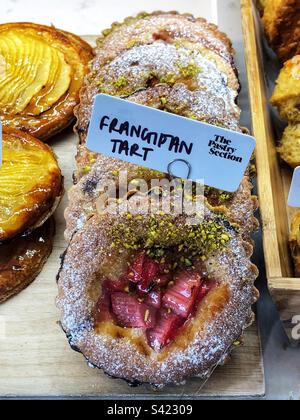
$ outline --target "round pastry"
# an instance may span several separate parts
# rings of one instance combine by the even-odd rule
[[[81,231],[75,234],[66,253],[58,279],[59,293],[57,303],[61,313],[61,324],[68,337],[72,348],[82,353],[91,364],[105,371],[108,375],[134,383],[149,383],[159,387],[169,384],[180,384],[190,377],[207,378],[215,367],[226,359],[246,328],[252,323],[253,317],[251,306],[256,300],[258,295],[253,283],[258,273],[256,267],[251,264],[252,246],[242,240],[240,235],[224,216],[216,215],[206,208],[204,219],[199,225],[188,225],[186,216],[159,215],[155,216],[135,216],[130,213],[118,216],[105,215],[92,217]]]
[[[0,245],[0,303],[4,302],[24,289],[33,282],[40,272],[44,264],[52,251],[53,239],[55,231],[55,224],[52,218],[40,228],[36,230],[27,237],[19,237],[9,242],[8,244]]]
[[[77,36],[59,30],[55,28],[28,23],[13,23],[0,25],[0,114],[3,125],[21,130],[43,140],[46,140],[69,125],[74,120],[73,109],[79,102],[79,94],[84,78],[88,71],[88,64],[93,56],[91,47]]]
[[[173,113],[239,131],[240,110],[236,103],[238,92],[240,87],[232,57],[233,50],[229,39],[214,26],[201,19],[196,19],[189,15],[180,15],[176,13],[158,12],[150,15],[142,14],[135,18],[126,19],[123,24],[116,24],[99,39],[93,62],[80,94],[80,105],[75,111],[77,118],[77,129],[82,145],[86,140],[95,95],[101,93],[122,97],[139,104],[153,107]],[[96,159],[96,155],[86,152],[85,147],[80,147],[77,159],[78,169],[77,179],[86,173]]]
[[[27,234],[44,223],[53,213],[59,203],[63,190],[63,180],[59,166],[56,158],[50,147],[38,140],[20,131],[9,128],[3,128],[2,153],[3,157],[2,164],[0,168],[0,242],[11,239],[20,234]]]
[[[298,55],[287,61],[282,68],[277,79],[274,91],[270,101],[273,106],[277,107],[280,115],[283,120],[292,124],[296,124],[300,123],[300,55]]]
[[[233,64],[233,50],[231,42],[225,33],[221,33],[216,25],[209,23],[204,18],[196,18],[190,14],[181,14],[175,11],[169,12],[157,11],[150,14],[146,13],[141,13],[135,17],[127,17],[123,23],[114,23],[110,29],[104,30],[97,43],[100,50],[99,54],[100,64],[104,64],[112,60],[126,50],[138,44],[145,45],[157,40],[161,40],[168,43],[175,43],[184,41],[200,45],[208,50],[216,52],[221,57]]]
[[[135,18],[127,18],[123,24],[114,24],[111,30],[104,31],[103,36],[98,39],[95,57],[91,65],[91,70],[80,93],[80,105],[75,111],[77,118],[77,129],[81,143],[78,148],[76,182],[90,171],[97,159],[98,155],[87,150],[84,145],[86,140],[94,99],[97,94],[104,93],[125,98],[130,101],[201,121],[225,127],[237,131],[241,131],[239,124],[240,110],[236,103],[238,92],[240,87],[232,56],[233,50],[229,39],[214,26],[201,19],[196,19],[189,15],[180,15],[174,12],[157,12],[149,15],[142,14]]]
[[[97,212],[97,203],[105,186],[112,185],[127,185],[130,192],[135,181],[141,179],[147,181],[150,189],[152,180],[159,179],[170,180],[169,176],[165,174],[102,155],[98,155],[93,165],[88,167],[89,171],[86,175],[82,177],[78,183],[72,187],[68,194],[69,201],[68,206],[65,212],[65,217],[67,226],[65,234],[66,240],[70,240],[75,232],[83,228],[87,220]],[[251,195],[253,187],[248,176],[244,176],[238,191],[232,194],[210,188],[205,188],[205,195],[210,205],[214,207],[214,210],[222,213],[226,213],[231,222],[239,225],[246,240],[258,227],[258,220],[252,215],[258,209],[258,202],[257,197]],[[85,155],[81,153],[81,158]],[[126,192],[121,198],[125,197]]]

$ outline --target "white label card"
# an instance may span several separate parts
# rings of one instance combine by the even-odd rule
[[[288,201],[288,205],[292,207],[300,207],[300,167],[297,167],[294,172],[290,191]]]
[[[88,149],[111,157],[170,174],[176,177],[198,181],[202,180],[205,185],[230,192],[235,192],[238,188],[244,175],[254,150],[256,143],[253,137],[151,108],[133,103],[119,98],[101,94],[96,96],[88,134],[87,145]]]

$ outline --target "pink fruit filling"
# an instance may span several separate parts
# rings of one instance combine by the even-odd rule
[[[171,343],[184,325],[196,312],[204,297],[216,286],[216,282],[203,277],[196,269],[190,268],[171,272],[168,265],[160,263],[149,257],[144,253],[139,253],[136,257],[126,273],[121,279],[114,280],[107,280],[103,281],[102,293],[96,305],[96,322],[111,322],[123,328],[137,328],[145,330],[148,343],[152,349],[158,352]]]

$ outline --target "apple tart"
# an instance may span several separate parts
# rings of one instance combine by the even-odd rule
[[[0,303],[2,303],[20,292],[33,282],[41,271],[52,250],[54,234],[55,234],[55,222],[51,217],[44,225],[25,237],[18,237],[7,243],[0,245]]]
[[[21,130],[38,138],[44,140],[49,138],[71,124],[74,118],[73,110],[79,101],[79,92],[88,69],[88,64],[93,56],[91,47],[77,36],[49,27],[28,23],[13,23],[0,25],[0,114],[3,125]]]
[[[33,137],[20,131],[5,127],[3,130],[2,149],[3,157],[0,169],[0,243],[11,239],[22,234],[27,234],[43,224],[53,213],[59,203],[63,190],[63,180],[59,166],[56,158],[50,147]]]
[[[253,321],[251,306],[259,296],[253,285],[258,273],[257,268],[249,262],[253,249],[249,243],[244,241],[236,228],[231,225],[225,216],[216,215],[206,207],[204,220],[196,226],[188,225],[186,216],[160,215],[135,216],[131,214],[116,216],[105,215],[92,217],[81,231],[74,235],[64,258],[58,278],[59,293],[57,303],[61,313],[61,322],[72,347],[83,354],[90,364],[102,369],[110,376],[124,379],[131,383],[149,383],[159,387],[169,384],[180,384],[190,377],[207,378],[218,364],[224,362],[245,330]]]

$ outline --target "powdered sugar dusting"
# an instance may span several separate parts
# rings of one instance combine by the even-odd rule
[[[153,44],[144,46],[137,46],[125,52],[108,65],[103,67],[97,77],[104,77],[102,81],[104,92],[116,95],[121,85],[125,90],[130,89],[126,96],[139,89],[146,86],[149,81],[149,77],[154,78],[163,83],[168,82],[174,83],[184,77],[190,77],[194,79],[197,86],[197,90],[202,90],[208,93],[212,98],[216,97],[224,103],[225,108],[231,111],[232,109],[236,110],[235,100],[237,95],[236,91],[228,87],[228,79],[226,74],[221,72],[214,61],[208,59],[195,49],[189,49],[172,45],[162,42],[154,42]]]

